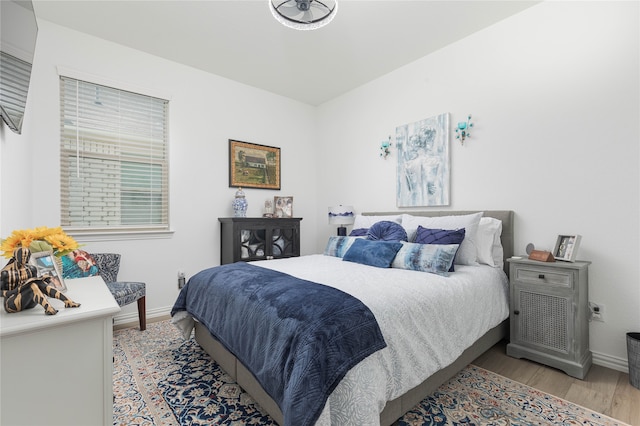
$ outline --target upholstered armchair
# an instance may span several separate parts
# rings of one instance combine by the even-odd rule
[[[137,301],[140,330],[146,330],[146,285],[142,282],[121,282],[117,280],[121,258],[120,254],[112,253],[90,253],[95,261],[98,268],[98,273],[104,280],[119,306],[124,306]]]

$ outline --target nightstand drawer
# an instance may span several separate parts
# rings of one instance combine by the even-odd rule
[[[523,267],[515,267],[515,276],[512,277],[513,280],[518,281],[524,284],[538,284],[558,287],[573,288],[574,282],[574,275],[572,271],[568,270],[555,270],[550,268],[538,267],[533,268]]]

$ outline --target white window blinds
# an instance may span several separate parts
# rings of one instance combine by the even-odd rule
[[[23,117],[25,112],[27,93],[29,85],[31,70],[31,64],[4,52],[0,52],[0,104],[2,117],[10,128],[16,131],[20,132]]]
[[[83,81],[61,76],[61,224],[70,230],[113,231],[165,230],[169,229],[168,194],[168,156],[167,129],[168,101]]]

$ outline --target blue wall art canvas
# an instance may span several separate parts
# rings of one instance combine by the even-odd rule
[[[426,206],[444,206],[449,205],[450,181],[449,134],[449,114],[446,113],[396,128],[396,142],[398,163],[397,172],[397,207]]]

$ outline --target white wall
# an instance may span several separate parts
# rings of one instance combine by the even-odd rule
[[[58,67],[64,67],[121,85],[168,95],[170,99],[170,204],[172,235],[162,239],[116,241],[84,241],[86,251],[115,251],[123,254],[119,279],[146,281],[148,314],[167,314],[177,295],[177,270],[182,269],[189,276],[206,267],[219,264],[220,254],[219,224],[217,218],[233,215],[231,204],[236,188],[228,188],[228,138],[281,147],[281,191],[246,189],[249,216],[261,216],[265,199],[275,195],[294,196],[294,216],[303,217],[301,250],[306,254],[316,245],[310,237],[315,232],[317,212],[315,197],[317,164],[313,160],[315,125],[313,108],[301,103],[55,25],[47,21],[39,21],[39,32],[23,135],[12,134],[4,125],[0,127],[1,184],[1,210],[0,235],[5,237],[14,229],[59,225],[59,92]],[[125,307],[116,321],[136,319],[136,308],[134,304]]]
[[[149,314],[166,313],[177,296],[176,272],[180,267],[189,275],[219,262],[219,229],[216,217],[230,215],[234,189],[228,188],[227,139],[234,138],[283,148],[282,192],[247,189],[250,215],[259,215],[265,199],[276,194],[294,196],[294,214],[302,218],[302,253],[321,252],[328,236],[336,231],[326,223],[326,207],[338,203],[353,204],[358,211],[395,210],[395,153],[385,161],[378,156],[380,142],[394,133],[394,127],[449,111],[452,124],[472,113],[476,127],[464,147],[454,140],[451,144],[451,209],[513,209],[516,213],[516,248],[522,250],[529,241],[541,249],[551,249],[559,233],[578,233],[584,236],[579,257],[590,260],[590,299],[605,305],[606,323],[591,323],[591,346],[596,362],[623,370],[626,364],[625,331],[640,331],[639,216],[639,39],[637,2],[545,2],[316,108],[40,21],[34,72],[23,136],[15,135],[0,125],[0,235],[6,236],[12,229],[59,224],[58,170],[59,118],[57,65],[120,82],[170,94],[171,182],[171,222],[175,233],[167,239],[85,243],[88,251],[117,250],[125,255],[120,278],[147,281]],[[128,306],[119,318],[135,319],[135,306]]]
[[[639,43],[637,2],[545,2],[391,73],[319,107],[320,162],[331,165],[331,171],[318,180],[318,201],[321,206],[337,203],[353,204],[358,212],[395,210],[396,162],[395,150],[387,160],[378,157],[380,142],[395,134],[395,127],[449,111],[452,125],[472,114],[474,123],[472,137],[463,146],[451,136],[451,209],[511,209],[515,211],[515,249],[521,253],[529,241],[541,249],[552,250],[558,234],[575,233],[583,236],[579,257],[593,262],[589,271],[591,300],[605,305],[605,323],[590,323],[590,344],[596,362],[620,369],[626,366],[625,332],[640,330],[639,217]]]

